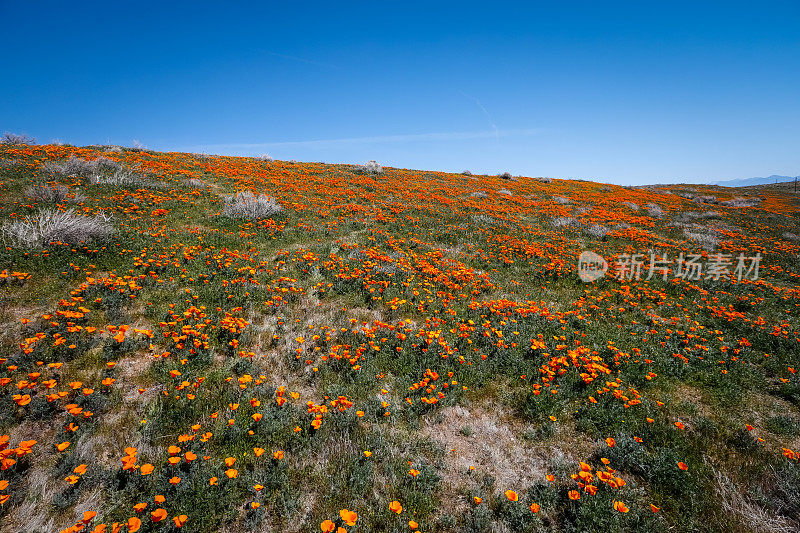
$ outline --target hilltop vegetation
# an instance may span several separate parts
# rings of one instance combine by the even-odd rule
[[[0,531],[336,531],[787,531],[800,529],[800,435],[798,199],[788,188],[728,189],[698,186],[627,188],[589,182],[431,172],[366,165],[332,165],[102,147],[9,144],[0,146],[0,321]],[[610,258],[617,254],[648,254],[650,249],[712,261],[716,254],[751,257],[761,253],[759,279],[660,276],[615,280],[609,275],[588,284],[578,279],[577,258],[586,249]]]

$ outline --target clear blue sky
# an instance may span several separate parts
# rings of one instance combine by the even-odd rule
[[[135,138],[151,149],[246,155],[266,153],[280,159],[356,163],[374,159],[385,165],[411,168],[591,178],[618,183],[713,180],[800,173],[800,1],[720,2],[691,1],[474,3],[350,2],[267,2],[258,7],[242,3],[30,2],[0,0],[4,42],[0,83],[0,131],[27,132],[42,142],[58,139],[74,144],[110,143],[130,146]]]

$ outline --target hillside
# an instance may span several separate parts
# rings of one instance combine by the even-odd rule
[[[4,244],[0,257],[0,532],[101,531],[361,531],[787,531],[800,529],[800,343],[800,201],[790,188],[774,186],[740,189],[700,186],[621,187],[582,181],[443,173],[407,169],[292,162],[104,147],[0,145],[0,220]],[[578,257],[586,249],[610,261],[605,275],[587,284],[579,278]],[[668,273],[648,276],[651,249],[667,254]],[[700,276],[686,275],[673,260],[680,254],[703,268]],[[621,280],[611,275],[627,264]]]
[[[800,176],[790,177],[792,176],[773,175],[766,177],[759,177],[718,181],[712,183],[715,185],[730,187],[740,187],[765,185],[788,182],[793,182],[797,179],[800,179]]]

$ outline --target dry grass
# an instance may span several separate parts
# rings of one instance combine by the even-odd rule
[[[723,472],[712,466],[716,484],[716,492],[725,511],[738,517],[750,531],[762,533],[788,533],[797,531],[797,525],[782,517],[772,515],[769,511],[749,500],[736,489],[736,484]]]
[[[445,451],[445,478],[452,487],[443,491],[444,494],[458,495],[463,488],[471,486],[486,474],[493,477],[497,487],[523,489],[544,478],[548,465],[547,457],[549,452],[520,439],[514,428],[498,415],[502,411],[490,405],[468,408],[460,406],[448,407],[441,410],[440,415],[429,420],[422,428],[421,433],[440,444]],[[465,510],[469,502],[458,500],[459,507]],[[469,427],[469,431],[464,431],[464,427]],[[469,467],[476,467],[473,472]]]

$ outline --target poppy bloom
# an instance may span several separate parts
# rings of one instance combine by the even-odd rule
[[[129,533],[136,533],[140,529],[142,522],[138,517],[131,517],[127,520],[126,524]]]
[[[619,501],[614,501],[613,505],[614,509],[618,511],[618,512],[625,513],[629,512],[629,509],[623,502]]]
[[[572,500],[576,500],[580,499],[580,493],[576,490],[570,490],[568,493],[568,497]]]
[[[506,492],[505,490],[505,495],[508,500],[513,502],[518,501],[518,495],[515,491],[511,490],[507,490]]]
[[[615,445],[615,439],[610,437],[605,439],[606,444],[610,447],[614,447]]]
[[[474,498],[473,496],[473,500],[475,504],[476,505],[480,505],[482,502],[482,498],[475,496]]]
[[[55,445],[56,449],[60,452],[62,452],[67,449],[70,445],[71,444],[69,441],[67,441]]]
[[[152,522],[159,522],[163,520],[167,517],[167,512],[164,508],[159,508],[151,512],[151,518]]]
[[[335,531],[336,527],[335,523],[329,520],[325,520],[320,524],[320,528],[323,533],[331,533]]]
[[[537,503],[532,503],[529,508],[534,513],[538,513],[540,510],[540,505]]]
[[[399,501],[395,500],[390,503],[389,508],[393,513],[399,514],[402,512],[403,508]]]
[[[358,517],[357,513],[353,511],[350,511],[346,509],[342,509],[339,513],[340,517],[344,521],[346,525],[351,526],[355,525]]]
[[[651,511],[655,513],[660,511],[660,507],[658,507],[652,504],[650,504]]]
[[[169,484],[176,485],[180,483],[182,478],[175,476],[169,480]]]
[[[188,520],[188,516],[184,514],[181,515],[173,517],[173,521],[176,527],[180,528],[184,526]]]
[[[678,462],[677,464],[678,468],[684,471],[688,470],[688,465],[687,465],[683,462]]]
[[[235,478],[238,476],[238,471],[235,469],[231,468],[225,471],[225,475],[230,479]]]

